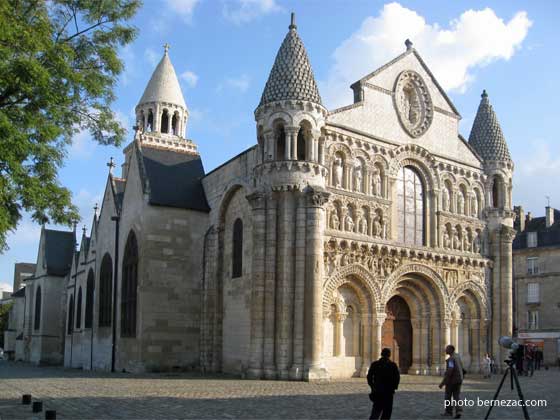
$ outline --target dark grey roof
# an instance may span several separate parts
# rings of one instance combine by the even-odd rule
[[[484,90],[481,96],[481,100],[473,125],[469,138],[469,144],[473,147],[483,160],[496,160],[500,161],[507,160],[512,160],[498,120],[492,106],[489,101],[486,91]]]
[[[143,147],[141,151],[146,180],[149,187],[149,198],[150,204],[188,209],[208,212],[209,208],[201,181],[204,176],[204,169],[200,157],[174,151]]]
[[[45,249],[45,258],[47,270],[47,275],[64,276],[70,271],[72,262],[72,257],[75,250],[75,234],[73,232],[44,229]]]
[[[113,190],[115,204],[118,214],[121,211],[125,188],[126,184],[126,180],[121,178],[112,177],[111,181]]]
[[[12,294],[11,296],[16,298],[21,297],[25,297],[25,287],[22,287],[22,288],[13,293]]]
[[[295,24],[292,22],[289,31],[284,40],[278,52],[260,101],[259,106],[272,102],[282,100],[304,100],[323,105],[321,99],[309,60],[307,53],[302,41],[298,35]]]
[[[547,228],[546,225],[546,217],[535,217],[525,223],[525,230],[521,232],[519,230],[519,221],[516,219],[515,226],[518,231],[513,242],[513,249],[521,249],[527,247],[527,232],[537,232],[537,247],[554,246],[560,245],[560,211],[556,209],[553,209],[554,213],[554,223]]]

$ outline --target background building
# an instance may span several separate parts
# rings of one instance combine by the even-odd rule
[[[513,243],[514,269],[515,327],[519,340],[524,343],[531,343],[539,347],[543,352],[544,363],[549,365],[558,363],[558,358],[560,354],[560,211],[548,206],[545,210],[545,216],[533,218],[530,212],[525,216],[522,206],[515,206],[516,217],[515,227],[518,232]]]

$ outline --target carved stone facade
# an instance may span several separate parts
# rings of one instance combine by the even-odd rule
[[[383,344],[392,348],[403,373],[439,374],[443,368],[445,344],[455,344],[468,371],[478,371],[483,354],[490,351],[497,361],[503,359],[496,338],[511,333],[511,252],[512,230],[511,191],[512,161],[483,159],[459,136],[459,114],[413,47],[353,85],[355,104],[329,111],[323,106],[305,49],[292,21],[256,111],[256,145],[206,174],[192,176],[190,158],[174,167],[178,154],[198,157],[194,143],[176,135],[170,143],[152,140],[175,135],[171,132],[141,133],[127,149],[122,183],[126,182],[124,199],[120,216],[122,233],[116,246],[123,248],[130,228],[139,233],[138,337],[117,339],[117,367],[138,371],[167,364],[165,354],[171,354],[178,365],[189,363],[205,371],[225,371],[252,378],[320,380],[366,374],[370,362],[378,357]],[[189,183],[189,195],[200,188],[200,196],[175,197],[182,208],[169,209],[169,204],[146,201],[161,185],[158,174],[168,167],[185,170],[185,176],[167,181],[178,186]],[[113,226],[110,214],[102,210],[96,239],[99,257],[116,245],[105,237]],[[96,332],[91,336],[105,352],[102,361],[89,361],[91,366],[110,367],[110,334],[106,328],[102,337]],[[138,107],[140,121],[152,107]],[[485,96],[483,112],[493,112]],[[123,198],[106,193],[108,203]],[[157,165],[163,149],[170,154]],[[85,365],[74,356],[71,366]],[[162,298],[169,313],[160,312]],[[187,119],[175,120],[181,130]],[[160,115],[169,128],[169,115]],[[72,285],[87,281],[77,276]],[[486,119],[476,125],[483,131]],[[485,144],[483,133],[476,140]],[[90,343],[86,333],[81,343]],[[161,295],[158,284],[166,286]]]

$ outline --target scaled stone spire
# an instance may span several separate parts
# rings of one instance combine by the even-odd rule
[[[309,60],[307,53],[302,41],[298,35],[294,15],[292,12],[292,18],[288,33],[285,38],[278,52],[260,101],[259,106],[272,102],[283,100],[298,100],[309,101],[317,104],[322,105],[321,99]]]
[[[187,109],[186,105],[178,79],[168,54],[169,45],[165,43],[164,50],[164,55],[154,71],[140,100],[138,105],[149,103],[161,102],[170,103]]]
[[[489,101],[487,92],[484,90],[481,96],[481,100],[473,125],[469,138],[469,143],[484,161],[511,161],[511,157],[501,128],[492,106]]]

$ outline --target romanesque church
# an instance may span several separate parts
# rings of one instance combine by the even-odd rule
[[[197,369],[206,372],[229,372],[248,378],[320,380],[364,375],[382,347],[390,347],[402,373],[439,374],[444,367],[444,345],[454,343],[468,371],[477,372],[484,352],[502,360],[497,337],[512,334],[512,186],[513,164],[501,129],[486,91],[482,96],[468,141],[459,134],[460,114],[408,39],[401,55],[352,84],[354,102],[339,109],[325,109],[305,48],[292,19],[254,113],[256,129],[255,145],[210,172],[205,172],[195,141],[187,139],[189,112],[167,49],[138,101],[134,139],[125,148],[120,172],[110,161],[103,201],[91,224],[90,236],[84,232],[77,251],[75,233],[42,229],[36,273],[15,296],[14,319],[20,328],[13,341],[18,359],[86,369],[138,372]]]

